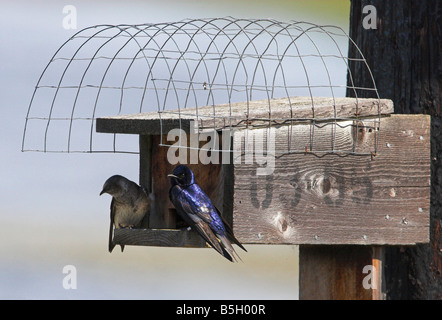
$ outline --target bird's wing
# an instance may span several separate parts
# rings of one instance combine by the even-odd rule
[[[187,213],[188,212],[191,216],[191,217],[194,216],[208,224],[212,223],[212,218],[210,215],[211,209],[207,202],[204,204],[200,201],[195,202],[194,199],[185,198],[189,201],[187,201],[183,203],[183,207]]]
[[[205,222],[209,224],[214,220],[210,214],[214,207],[210,199],[201,188],[196,184],[194,184],[182,191],[186,194],[186,199],[190,200],[185,204],[189,206],[189,210],[195,215],[196,215]]]
[[[195,205],[185,190],[178,186],[175,186],[170,189],[169,194],[170,200],[174,205],[177,211],[190,226],[200,234],[206,242],[210,244],[214,249],[229,260],[232,261],[232,258],[226,250],[221,246],[219,241],[213,232],[209,225],[202,217],[198,212]]]
[[[187,188],[183,188],[178,185],[173,186],[169,191],[169,197],[172,203],[175,205],[175,202],[179,202],[184,212],[185,212],[189,215],[197,216],[200,219],[209,224],[212,222],[212,218],[210,215],[210,205],[213,206],[210,200],[206,195],[200,188],[197,184],[191,186],[191,189]],[[204,202],[204,206],[200,205]]]
[[[217,208],[215,206],[215,208],[223,223],[225,228],[228,239],[229,240],[237,245],[242,249],[247,252],[247,251],[238,240],[234,237],[232,228],[223,217]]]
[[[114,220],[116,208],[115,200],[112,198],[110,209],[110,219],[109,236],[108,249],[110,254],[115,246],[115,245],[113,242],[113,238]]]

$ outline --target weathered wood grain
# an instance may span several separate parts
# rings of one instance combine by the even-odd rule
[[[299,257],[299,298],[302,300],[371,300],[373,297],[373,290],[364,288],[364,277],[368,276],[364,272],[364,267],[372,265],[372,248],[369,246],[322,246],[305,245],[300,246]]]
[[[384,265],[385,263],[385,246],[372,246],[372,257],[371,270],[372,268],[370,275],[371,279],[370,283],[372,291],[372,300],[386,300],[386,294],[385,271]],[[370,271],[366,270],[363,272],[369,274]]]
[[[153,135],[152,138],[152,163],[151,171],[153,191],[154,195],[153,208],[151,213],[150,224],[151,228],[176,228],[176,222],[178,218],[175,212],[173,204],[169,201],[170,178],[167,177],[179,163],[171,164],[166,156],[170,148],[164,146],[160,146],[160,142],[163,144],[173,145],[174,141],[168,141],[166,136]],[[220,174],[221,168],[221,164],[201,165],[199,162],[195,164],[187,164],[194,173],[196,181],[211,198],[221,211],[223,210],[222,201],[222,196],[223,184],[219,182],[223,179]],[[187,153],[186,163],[190,163],[190,151],[187,149],[179,149],[177,152]],[[200,147],[205,143],[202,141]],[[148,168],[144,168],[141,170],[148,170]]]
[[[261,121],[265,119],[271,119],[276,124],[288,119],[297,119],[301,121],[308,119],[314,119],[318,121],[334,118],[342,119],[353,118],[361,118],[393,113],[393,103],[389,100],[342,98],[314,98],[312,108],[312,99],[308,97],[290,97],[290,99],[282,98],[244,102],[169,111],[144,113],[97,118],[96,123],[96,131],[106,133],[121,133],[151,135],[166,134],[172,129],[179,128],[189,132],[191,120],[197,121],[200,127],[220,129],[231,126],[240,128],[267,125],[269,121]]]
[[[125,245],[146,246],[183,247],[205,247],[206,243],[200,235],[193,231],[174,229],[115,229],[113,241],[117,244]]]
[[[152,175],[151,171],[152,163],[152,135],[139,135],[139,148],[140,152],[139,161],[139,184],[144,187],[149,195],[152,191]],[[148,214],[145,215],[141,224],[141,228],[149,228],[150,216],[152,210],[150,210]]]
[[[275,159],[275,166],[273,174],[265,176],[256,176],[257,164],[245,164],[243,155],[240,162],[234,165],[233,228],[238,239],[245,243],[330,244],[415,244],[429,241],[430,154],[430,117],[423,115],[406,116],[402,115],[381,118],[380,131],[364,132],[365,137],[361,138],[354,134],[352,127],[338,128],[337,135],[341,145],[351,147],[354,143],[353,139],[361,139],[360,147],[366,148],[364,141],[371,141],[368,135],[379,134],[377,155],[372,158],[352,155],[344,157],[329,154],[319,158],[313,154],[288,154]],[[286,148],[287,140],[287,127],[276,128],[275,148]],[[238,143],[244,145],[242,132],[237,132],[234,138],[234,149]],[[294,148],[302,149],[306,141],[291,139]],[[329,135],[324,135],[325,140],[329,139]]]

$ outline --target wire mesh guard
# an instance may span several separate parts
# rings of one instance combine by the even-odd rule
[[[226,18],[184,20],[180,22],[136,25],[99,25],[86,28],[73,35],[56,51],[38,80],[27,111],[22,147],[22,151],[65,152],[123,152],[138,153],[138,141],[132,135],[102,134],[95,132],[95,120],[100,117],[145,112],[157,112],[160,120],[172,116],[178,118],[193,117],[201,130],[211,126],[216,130],[231,129],[258,121],[261,126],[305,124],[311,126],[307,132],[310,152],[323,153],[368,154],[375,152],[380,119],[379,98],[374,79],[372,87],[359,87],[348,65],[359,64],[358,69],[364,69],[371,74],[368,64],[357,46],[341,28],[334,26],[321,26],[305,22],[281,22],[269,19],[238,19]],[[378,102],[374,104],[375,111],[369,126],[375,130],[369,150],[359,151],[356,145],[340,149],[336,143],[336,128],[358,127],[361,108],[359,96],[376,98]],[[344,115],[339,112],[339,98],[344,96],[347,89],[355,96],[350,111]],[[327,144],[315,148],[315,132],[325,129],[329,137]],[[308,98],[308,112],[299,112],[297,100],[301,95]],[[329,97],[329,113],[319,113],[320,97]],[[289,140],[285,152],[305,152],[304,147],[300,150],[293,149]],[[358,57],[346,57],[347,46],[354,47],[347,52],[358,52]],[[293,130],[291,140],[299,139],[299,131]],[[276,112],[275,106],[286,108],[284,113]],[[243,107],[239,112],[236,108],[241,101]],[[253,114],[259,108],[261,113]]]

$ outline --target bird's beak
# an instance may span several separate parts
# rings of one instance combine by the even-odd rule
[[[100,193],[99,195],[101,196],[104,192],[105,194],[104,188]]]
[[[169,174],[166,176],[171,177],[179,179],[179,177],[178,176],[171,174]]]

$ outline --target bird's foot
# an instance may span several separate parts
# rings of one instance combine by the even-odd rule
[[[133,225],[125,225],[119,224],[119,228],[124,229],[133,229],[136,227]]]

